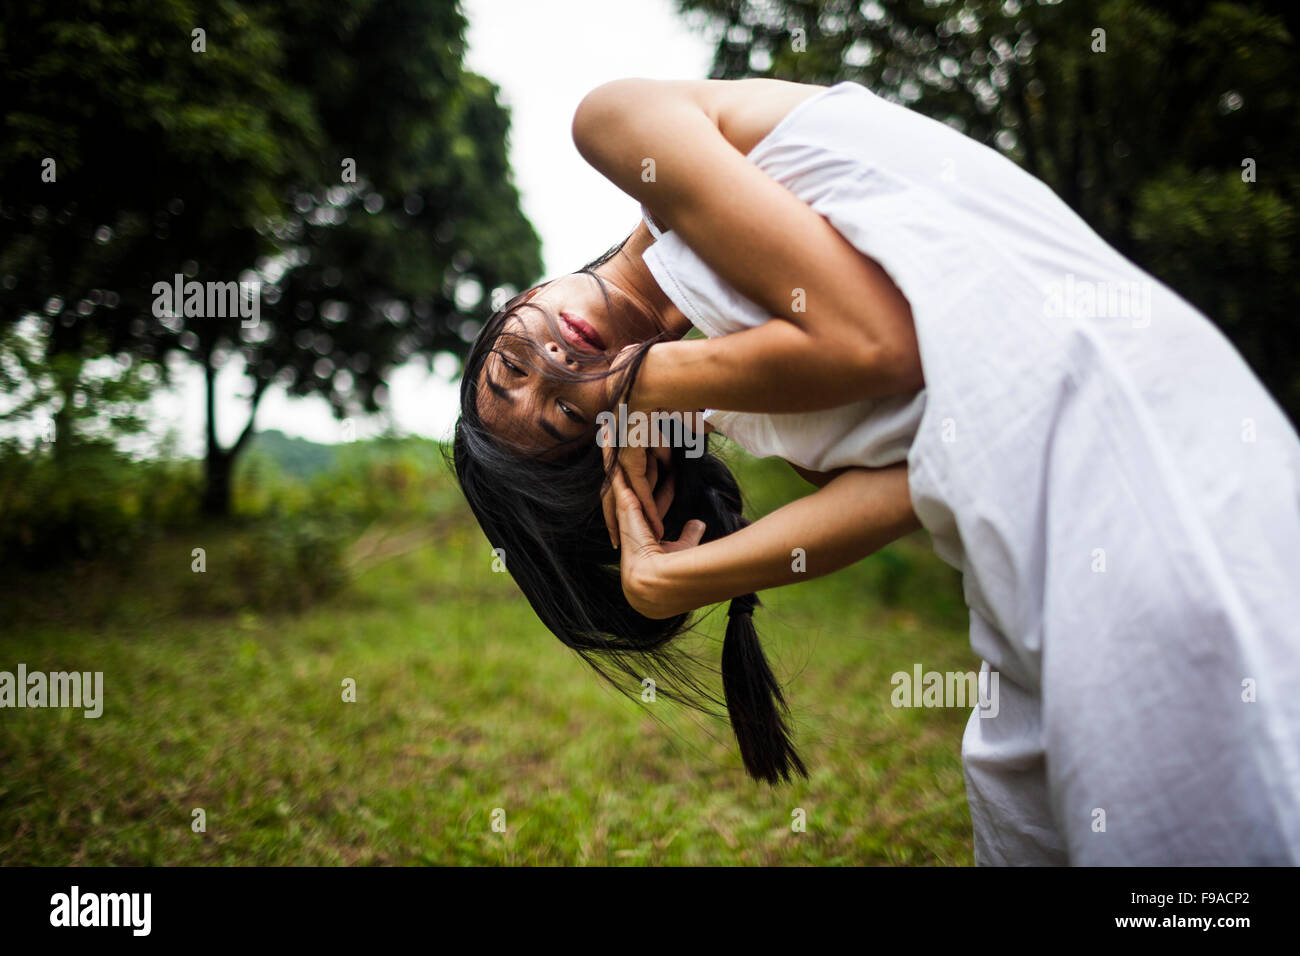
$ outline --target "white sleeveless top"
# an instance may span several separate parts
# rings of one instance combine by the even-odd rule
[[[923,390],[915,395],[866,400],[829,410],[810,413],[765,414],[706,409],[704,416],[714,429],[758,457],[777,457],[818,473],[853,466],[882,467],[905,461],[924,408]],[[708,267],[672,232],[662,233],[643,206],[642,215],[656,241],[642,256],[657,281],[692,324],[711,338],[759,325],[770,319],[764,310],[737,292]],[[752,161],[791,118],[789,117],[748,155]],[[835,169],[822,167],[820,177],[835,177]],[[805,175],[802,187],[810,186]]]
[[[1112,249],[1047,187],[998,153],[935,121],[845,81],[797,105],[747,156],[886,270],[911,304],[926,383],[924,392],[809,414],[765,415],[710,410],[716,429],[757,456],[776,456],[813,470],[907,462],[913,507],[941,557],[962,571],[974,650],[1000,678],[1001,712],[995,719],[971,717],[962,748],[979,862],[1223,862],[1247,856],[1254,861],[1300,863],[1300,501],[1300,441],[1290,423],[1220,332],[1194,308]],[[673,232],[664,233],[645,215],[656,242],[642,254],[656,281],[693,324],[711,337],[752,327],[770,318],[723,280]],[[1109,839],[1098,839],[1094,810],[1111,808]],[[1256,681],[1257,703],[1242,706],[1241,680]]]

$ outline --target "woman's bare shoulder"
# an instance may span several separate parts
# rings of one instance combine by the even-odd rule
[[[726,140],[740,152],[747,153],[770,132],[793,108],[827,87],[768,78],[751,78],[735,80],[657,80],[629,78],[606,83],[587,94],[575,114],[575,138],[581,114],[585,111],[589,114],[606,111],[635,112],[658,94],[670,93],[691,101],[711,119]]]

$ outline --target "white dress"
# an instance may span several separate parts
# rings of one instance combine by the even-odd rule
[[[747,157],[815,210],[894,278],[913,311],[926,385],[922,393],[809,414],[770,415],[709,411],[713,426],[757,456],[777,456],[813,470],[907,462],[913,506],[940,556],[963,573],[972,648],[999,677],[997,717],[970,717],[961,750],[979,864],[1300,864],[1300,441],[1287,419],[1222,334],[1198,311],[1108,246],[1048,188],[1010,161],[950,128],[846,81],[798,105]],[[721,279],[673,232],[663,233],[645,216],[656,239],[643,258],[663,290],[701,331],[718,337],[770,318]]]

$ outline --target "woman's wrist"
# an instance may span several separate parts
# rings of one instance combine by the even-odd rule
[[[623,397],[628,413],[639,411],[648,412],[657,407],[650,403],[648,396],[652,396],[654,382],[657,375],[657,361],[656,350],[660,348],[660,344],[656,343],[647,350],[631,388]]]
[[[687,393],[691,390],[692,378],[699,375],[703,369],[695,362],[698,358],[698,347],[702,341],[678,341],[656,343],[648,349],[632,387],[625,400],[629,412],[678,411],[692,411],[697,408]]]
[[[695,609],[688,607],[679,607],[676,600],[680,598],[680,589],[676,583],[677,564],[673,559],[680,556],[670,552],[660,552],[645,555],[638,559],[634,567],[625,572],[625,593],[634,609],[643,616],[655,619],[664,619]]]

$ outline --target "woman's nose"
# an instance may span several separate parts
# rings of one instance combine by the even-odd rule
[[[559,358],[565,365],[575,365],[576,362],[567,351],[557,343],[553,341],[547,343],[546,348],[552,355]]]

